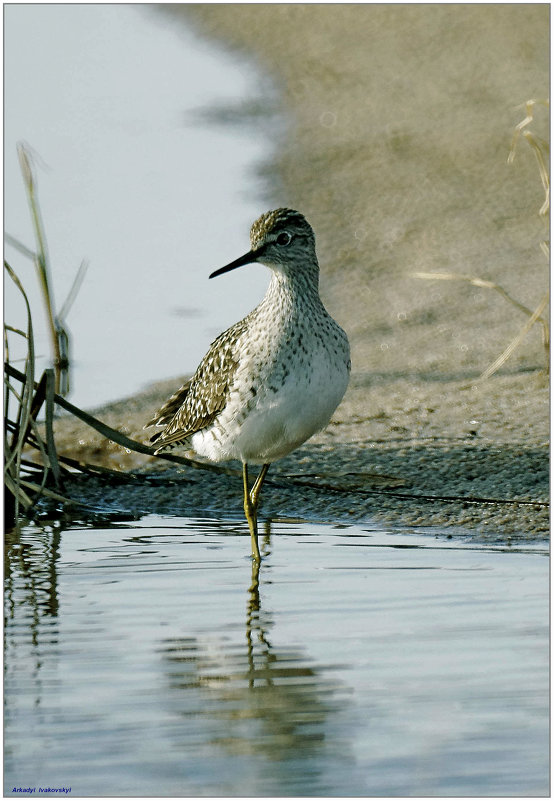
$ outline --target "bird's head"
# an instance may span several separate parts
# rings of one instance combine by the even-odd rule
[[[253,223],[250,233],[251,250],[236,260],[212,273],[210,279],[244,265],[256,262],[262,263],[275,271],[289,275],[305,270],[317,270],[317,260],[315,250],[315,236],[310,225],[301,213],[287,208],[281,208],[265,213]]]

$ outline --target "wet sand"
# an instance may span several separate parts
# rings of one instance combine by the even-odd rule
[[[259,166],[260,211],[285,205],[302,210],[315,229],[322,272],[321,290],[328,309],[348,333],[352,347],[353,376],[347,395],[326,430],[276,466],[264,496],[262,513],[341,520],[369,518],[410,525],[447,527],[454,533],[466,526],[478,535],[499,538],[544,536],[548,530],[549,464],[549,395],[541,328],[535,325],[502,368],[484,383],[477,380],[517,334],[528,318],[497,292],[461,281],[429,281],[415,277],[414,272],[456,272],[495,282],[520,303],[534,311],[549,287],[548,264],[539,245],[548,232],[538,213],[544,198],[534,152],[521,138],[513,165],[506,162],[515,125],[525,117],[525,100],[549,98],[549,9],[548,5],[223,5],[168,6],[162,10],[178,23],[180,15],[201,34],[216,40],[266,77],[257,99],[243,108],[210,110],[218,120],[263,125],[275,142],[273,162]],[[194,471],[185,492],[181,483],[189,474],[175,473],[177,484],[165,490],[76,483],[74,496],[129,510],[184,514],[197,509],[240,515],[239,479]],[[61,418],[57,425],[58,449],[75,457],[124,468],[153,468],[141,458],[108,447],[88,430]],[[100,418],[144,441],[143,422],[180,381],[180,376],[138,398],[97,411]],[[303,473],[306,481],[335,489],[287,487],[278,477]],[[532,131],[547,139],[548,111],[538,105]]]

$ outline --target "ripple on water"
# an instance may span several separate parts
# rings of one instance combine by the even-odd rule
[[[266,556],[258,576],[248,557],[249,535],[244,522],[149,517],[135,523],[99,528],[43,529],[31,526],[6,542],[5,597],[6,792],[56,778],[78,795],[434,795],[541,794],[548,789],[548,562],[544,546],[518,549],[474,545],[415,533],[282,521],[266,524],[261,538]]]

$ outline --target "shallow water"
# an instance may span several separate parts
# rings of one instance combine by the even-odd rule
[[[12,4],[5,9],[5,228],[28,247],[34,247],[34,236],[16,152],[16,141],[27,140],[47,168],[37,170],[38,194],[49,247],[56,307],[60,310],[83,258],[91,264],[66,322],[72,337],[72,402],[81,407],[94,406],[134,394],[150,382],[193,371],[215,336],[258,304],[269,281],[266,269],[255,265],[218,284],[208,280],[209,273],[248,250],[250,224],[267,208],[256,173],[257,165],[267,159],[273,144],[260,125],[239,115],[240,108],[260,97],[260,76],[251,65],[213,45],[157,7],[133,4],[34,4]],[[43,312],[43,303],[31,263],[8,243],[5,255],[29,292],[36,345],[37,373],[51,364],[50,342]],[[23,301],[9,280],[6,284],[6,320],[20,329],[26,319]],[[243,125],[217,125],[217,110],[235,110]],[[12,337],[12,359],[25,353],[18,337]]]
[[[26,528],[19,538],[8,539],[5,567],[5,793],[24,787],[71,787],[71,795],[539,795],[548,793],[548,562],[545,545],[521,548],[485,547],[417,533],[283,521],[266,524],[265,557],[257,577],[248,558],[249,540],[243,522],[149,517],[131,524],[121,523],[105,528]]]

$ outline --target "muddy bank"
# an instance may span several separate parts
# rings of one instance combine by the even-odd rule
[[[539,247],[547,232],[538,212],[544,196],[532,150],[522,139],[513,165],[506,164],[514,127],[525,116],[524,101],[549,97],[549,7],[544,5],[413,5],[204,5],[166,7],[163,12],[195,26],[198,33],[218,40],[269,80],[248,108],[214,110],[214,118],[257,124],[253,106],[269,131],[274,127],[274,161],[260,167],[261,210],[284,205],[301,209],[315,228],[322,271],[322,294],[328,308],[346,330],[352,343],[353,380],[329,428],[274,468],[273,475],[306,473],[306,480],[342,486],[342,491],[268,484],[262,511],[269,515],[314,515],[336,520],[374,518],[420,525],[467,526],[492,536],[543,535],[549,528],[546,504],[548,497],[549,398],[541,330],[535,325],[499,372],[481,384],[477,378],[518,333],[526,318],[497,292],[460,281],[426,281],[413,276],[416,271],[463,273],[495,282],[522,304],[535,310],[548,288],[548,265]],[[135,510],[185,513],[201,509],[240,514],[238,479],[196,472],[185,489],[103,487],[97,491],[103,502]],[[56,428],[60,450],[113,466],[152,468],[72,423],[60,419]],[[100,418],[143,439],[142,426],[155,407],[179,384],[179,378],[134,399],[100,411]],[[532,130],[547,138],[547,113],[538,106]],[[74,488],[88,497],[96,492],[92,483]]]
[[[273,466],[263,494],[262,515],[321,519],[340,522],[373,520],[378,523],[427,527],[436,525],[449,533],[497,542],[549,536],[549,474],[547,437],[541,440],[541,425],[527,426],[528,440],[523,443],[516,428],[507,425],[504,406],[516,406],[521,420],[528,419],[536,405],[533,392],[544,393],[539,375],[500,376],[499,380],[511,394],[488,420],[480,413],[472,387],[442,386],[440,392],[450,393],[450,432],[443,431],[442,411],[435,408],[435,388],[422,387],[412,403],[406,403],[407,382],[372,379],[373,408],[370,415],[360,415],[367,389],[363,380],[355,377],[347,397],[325,431]],[[242,516],[240,465],[229,464],[229,475],[182,467],[128,451],[66,416],[56,422],[56,439],[59,451],[90,463],[132,472],[136,478],[123,485],[111,478],[79,478],[65,487],[69,495],[95,509],[134,515],[158,514]],[[134,439],[146,442],[149,434],[141,429],[150,411],[166,397],[175,382],[164,382],[136,397],[97,410],[98,417]]]

